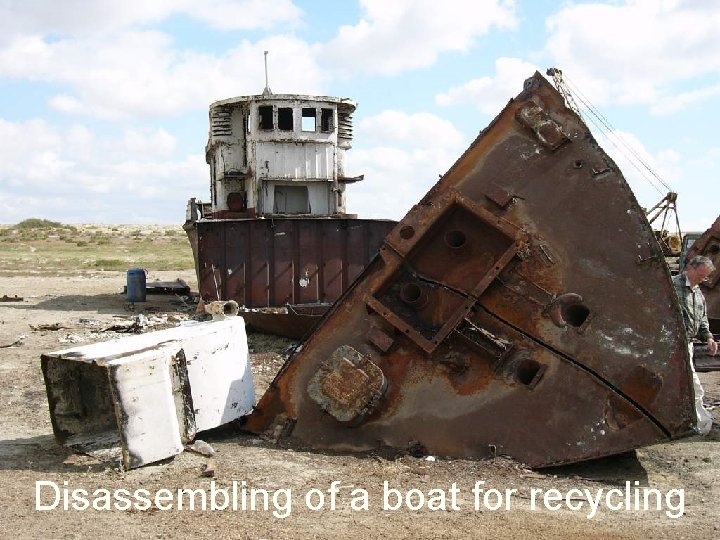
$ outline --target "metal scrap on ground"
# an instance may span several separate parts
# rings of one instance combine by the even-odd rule
[[[133,468],[178,454],[194,439],[196,433],[222,425],[248,414],[256,402],[243,319],[232,317],[224,320],[191,324],[41,355],[41,365],[45,381],[53,430],[58,443],[105,460],[120,462],[124,468]]]

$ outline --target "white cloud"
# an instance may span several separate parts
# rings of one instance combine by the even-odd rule
[[[650,107],[650,113],[658,115],[668,114],[683,110],[690,105],[703,102],[720,95],[720,84],[715,85],[688,92],[681,93],[658,100],[659,101]]]
[[[119,138],[100,138],[82,125],[59,128],[40,120],[14,123],[0,120],[0,165],[0,184],[5,200],[15,201],[3,210],[2,222],[15,222],[30,217],[39,217],[88,222],[129,222],[124,217],[131,208],[137,220],[144,222],[164,221],[169,216],[176,216],[179,223],[183,220],[186,200],[193,195],[205,195],[208,171],[202,155],[195,154],[184,156],[174,153],[174,138],[160,128],[128,130]]]
[[[69,38],[48,42],[38,37],[22,37],[0,52],[0,76],[64,83],[73,90],[52,98],[49,104],[58,110],[110,119],[119,119],[135,116],[147,117],[174,114],[190,109],[205,108],[213,101],[239,95],[261,93],[265,82],[263,50],[270,50],[269,65],[271,87],[277,93],[290,89],[294,92],[317,93],[323,88],[324,76],[314,62],[309,46],[304,42],[293,37],[277,36],[253,43],[245,41],[219,55],[205,54],[174,50],[171,38],[157,31],[128,31],[100,37]]]
[[[611,132],[606,132],[598,136],[598,141],[602,148],[606,151],[619,167],[641,206],[649,209],[664,197],[668,191],[673,191],[679,185],[682,178],[681,156],[674,149],[665,149],[654,154],[650,152],[636,136],[630,133],[616,130]]]
[[[456,148],[461,147],[464,141],[463,135],[448,121],[429,113],[421,113],[409,114],[399,111],[387,110],[375,116],[362,119],[358,126],[358,138],[365,143],[385,145],[392,144],[408,147],[425,148]]]
[[[55,110],[66,113],[82,113],[83,109],[83,105],[81,101],[71,96],[63,94],[60,94],[53,97],[49,100],[49,105]]]
[[[134,155],[160,156],[173,154],[176,144],[176,139],[165,130],[148,128],[149,129],[135,130],[129,129],[125,131],[123,140],[125,149]]]
[[[672,85],[685,81],[707,76],[716,76],[720,71],[720,57],[715,53],[720,47],[720,12],[715,2],[698,2],[674,0],[627,0],[623,2],[606,3],[570,4],[546,20],[550,35],[545,51],[572,81],[595,103],[604,103],[610,100],[628,104],[654,104],[677,92]],[[677,99],[674,105],[683,105]],[[662,104],[656,111],[662,111]]]
[[[346,170],[351,174],[365,174],[365,180],[357,184],[353,184],[348,187],[348,212],[356,213],[362,218],[401,219],[456,161],[461,153],[442,148],[425,148],[405,150],[391,147],[377,147],[369,149],[358,149],[348,153]]]
[[[498,113],[511,97],[516,95],[522,88],[522,82],[539,69],[534,65],[517,58],[510,58],[500,57],[495,62],[496,73],[494,77],[484,77],[473,79],[462,85],[451,88],[435,97],[435,102],[442,106],[471,104],[483,113],[493,115]]]
[[[479,36],[486,34],[493,28],[512,28],[516,25],[514,3],[510,0],[446,0],[442,2],[431,0],[360,0],[363,17],[356,25],[340,27],[335,38],[319,47],[319,54],[337,70],[348,73],[360,71],[370,73],[391,74],[432,64],[440,53],[451,51],[467,51]]]
[[[454,163],[467,145],[461,133],[449,122],[429,113],[408,114],[403,112],[389,110],[361,121],[358,127],[358,139],[373,146],[354,149],[346,155],[346,172],[350,175],[365,174],[365,181],[348,187],[348,210],[365,218],[400,219],[438,180]]]
[[[280,24],[287,25],[297,24],[302,12],[291,0],[206,0],[199,2],[192,0],[106,0],[3,0],[0,5],[0,40],[23,34],[46,35],[76,34],[81,35],[101,35],[118,29],[155,23],[177,14],[190,16],[202,20],[217,29],[234,29],[269,28]]]
[[[183,3],[183,9],[189,14],[201,20],[205,20],[215,28],[224,29],[245,29],[260,28],[267,29],[281,24],[285,26],[298,24],[302,11],[294,5],[293,0],[218,0],[199,2],[192,0],[187,0]]]

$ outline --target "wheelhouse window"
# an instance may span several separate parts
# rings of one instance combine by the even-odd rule
[[[258,107],[259,123],[259,128],[263,130],[271,130],[274,128],[273,117],[273,105],[267,105]]]
[[[331,132],[334,130],[333,119],[334,115],[333,114],[333,109],[327,108],[321,108],[321,132]]]
[[[316,108],[302,108],[302,132],[315,132],[317,127],[316,124],[317,117]]]
[[[278,129],[285,131],[293,131],[293,109],[289,107],[279,107],[278,110]]]

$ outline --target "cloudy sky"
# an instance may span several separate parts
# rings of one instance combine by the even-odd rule
[[[363,217],[401,218],[454,161],[534,71],[559,66],[578,95],[598,112],[606,126],[586,111],[585,118],[601,144],[619,164],[642,206],[653,206],[670,189],[677,192],[681,224],[685,230],[705,230],[720,213],[718,109],[720,82],[720,5],[716,0],[619,0],[600,2],[569,2],[538,0],[202,0],[0,0],[0,223],[13,223],[32,216],[68,222],[143,223],[182,223],[188,197],[208,198],[209,173],[203,154],[207,136],[207,110],[211,101],[261,92],[264,86],[263,51],[269,50],[270,86],[275,93],[302,93],[348,97],[358,102],[353,149],[347,155],[347,175],[365,174],[366,180],[349,188],[349,210]]]

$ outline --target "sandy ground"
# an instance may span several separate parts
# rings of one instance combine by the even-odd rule
[[[40,354],[117,336],[101,329],[134,317],[120,293],[126,277],[122,272],[99,272],[50,277],[30,276],[0,277],[0,296],[22,296],[24,301],[0,303],[0,414],[0,529],[2,538],[398,538],[582,538],[586,539],[655,538],[720,539],[720,428],[717,423],[708,437],[681,440],[594,462],[537,471],[505,459],[477,461],[401,457],[390,460],[376,455],[339,455],[309,452],[248,435],[233,426],[200,435],[216,449],[214,479],[201,476],[208,458],[188,451],[159,464],[127,471],[60,447],[53,439],[40,363]],[[269,496],[266,510],[258,497],[256,509],[199,510],[179,509],[138,508],[102,510],[104,502],[92,498],[93,493],[145,490],[152,495],[162,489],[199,488],[210,494],[213,480],[216,490],[246,487],[266,490]],[[614,488],[624,490],[627,482],[635,489],[656,488],[663,496],[660,510],[608,509],[603,503],[592,518],[582,490],[601,495]],[[291,342],[257,334],[249,336],[257,394],[262,392],[283,362],[282,352]],[[85,490],[101,509],[63,510],[61,501],[56,510],[36,511],[36,485],[38,481],[54,482],[60,489]],[[144,307],[158,328],[187,316],[186,305],[171,297],[152,297]],[[415,506],[422,492],[426,505],[418,510],[384,508],[384,483],[404,495],[411,492],[410,505]],[[709,404],[720,402],[720,373],[701,374]],[[183,278],[196,290],[192,272],[157,272],[148,277],[168,280]],[[477,481],[483,481],[485,490],[497,489],[475,509],[475,498],[471,490]],[[543,494],[554,488],[567,499],[547,501],[554,510],[545,508]],[[332,510],[328,489],[335,480],[339,489]],[[321,491],[325,502],[317,511],[307,507],[306,494],[312,504],[318,502]],[[44,491],[42,504],[50,504],[51,495]],[[494,510],[499,495],[503,495],[503,507]],[[396,502],[394,492],[386,499],[390,507]],[[532,509],[533,489],[540,490]],[[719,405],[712,412],[720,420]],[[516,490],[505,498],[505,489]],[[363,509],[363,491],[368,505]]]

